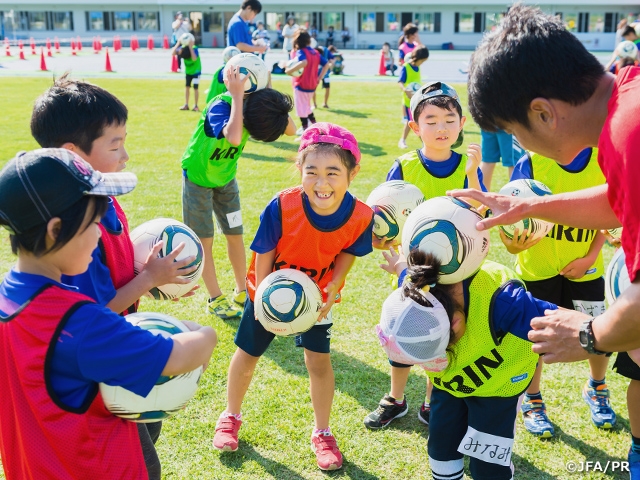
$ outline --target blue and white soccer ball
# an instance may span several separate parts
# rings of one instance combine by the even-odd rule
[[[174,415],[184,408],[196,392],[204,368],[200,366],[191,372],[173,376],[161,376],[151,391],[146,397],[142,397],[122,387],[100,383],[99,388],[102,399],[107,409],[116,416],[139,423],[148,423],[160,421]],[[154,334],[169,337],[189,330],[180,320],[165,314],[150,312],[138,312],[125,316],[126,320],[135,325]]]
[[[518,179],[509,183],[500,189],[499,194],[528,198],[539,196],[551,195],[552,193],[548,187],[541,182],[531,179]],[[532,239],[536,239],[544,237],[553,228],[554,224],[543,220],[532,218],[526,218],[514,224],[501,226],[499,227],[510,240],[512,238],[516,227],[521,235],[525,228],[528,232],[527,238]]]
[[[625,261],[625,254],[622,248],[619,248],[615,253],[607,268],[605,276],[605,296],[610,307],[617,299],[631,284]]]
[[[231,65],[239,67],[239,73],[245,76],[245,93],[251,93],[266,88],[269,81],[269,69],[261,58],[252,53],[241,53],[234,56],[227,62],[227,66]],[[222,77],[226,79],[227,68],[225,68]]]
[[[634,42],[626,40],[619,43],[616,48],[615,52],[618,57],[622,59],[623,58],[627,58],[631,59],[636,60],[638,56],[638,48]]]
[[[184,47],[188,46],[191,42],[195,42],[195,38],[193,34],[186,32],[181,35],[181,36],[179,40],[182,46]]]
[[[261,282],[256,291],[254,305],[256,316],[264,328],[271,333],[281,336],[291,336],[300,334],[307,331],[316,324],[322,304],[322,294],[317,284],[307,275],[299,270],[291,269],[281,269],[270,274]]]
[[[305,67],[302,67],[289,73],[289,75],[295,77],[299,77],[303,74],[304,68]],[[287,61],[285,65],[285,69],[287,69],[299,62],[298,60],[294,58]]]
[[[371,207],[374,212],[374,222],[373,233],[379,238],[385,238],[388,240],[395,240],[395,243],[401,243],[402,237],[402,230],[409,214],[425,201],[425,197],[419,188],[412,184],[401,180],[394,180],[383,183],[374,189],[366,200],[367,205]]]
[[[473,207],[458,199],[444,196],[431,198],[418,206],[409,216],[405,224],[402,235],[402,251],[407,258],[412,250],[418,250],[435,255],[441,261],[440,278],[440,284],[453,284],[461,281],[469,277],[479,269],[488,254],[490,242],[488,231],[478,231],[475,224],[483,218]]]
[[[236,46],[227,46],[223,51],[223,63],[227,63],[231,58],[242,53]]]
[[[178,261],[191,256],[195,256],[195,260],[183,268],[198,267],[195,271],[184,276],[191,281],[185,284],[168,284],[152,288],[147,295],[158,300],[178,298],[189,292],[198,282],[201,276],[204,265],[204,254],[202,245],[196,233],[183,223],[173,219],[159,218],[144,223],[136,228],[129,234],[134,248],[134,271],[136,275],[141,272],[152,249],[161,240],[165,241],[157,257],[164,257],[173,251],[180,243],[185,242],[185,247],[174,260]]]
[[[405,92],[413,94],[417,92],[421,88],[421,84],[417,82],[412,82],[407,85],[404,87]]]

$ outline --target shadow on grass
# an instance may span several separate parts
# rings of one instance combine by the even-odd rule
[[[292,164],[294,162],[294,158],[290,159],[284,157],[280,155],[268,155],[258,154],[243,152],[241,157],[245,158],[260,161],[267,161],[281,163],[288,163]]]
[[[359,142],[358,144],[362,153],[363,154],[367,154],[373,156],[383,156],[387,154],[387,153],[381,146],[377,145],[370,144],[362,142]]]
[[[370,113],[365,112],[353,111],[349,110],[335,109],[332,108],[327,111],[340,115],[348,116],[354,118],[366,118],[370,116]]]
[[[512,454],[512,460],[515,469],[514,478],[523,478],[539,480],[555,480],[556,477],[542,470],[535,466],[526,459],[516,454]]]

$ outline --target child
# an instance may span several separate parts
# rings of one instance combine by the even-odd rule
[[[440,331],[440,339],[433,337],[424,345],[425,349],[433,349],[433,364],[439,365],[438,371],[430,371],[431,366],[425,366],[426,372],[433,383],[428,449],[429,463],[434,479],[463,479],[463,456],[470,456],[469,469],[473,479],[513,479],[512,454],[517,414],[521,396],[535,370],[539,356],[532,352],[527,336],[532,318],[542,315],[545,310],[556,309],[555,305],[536,299],[526,290],[513,271],[492,261],[485,261],[479,271],[461,282],[449,285],[438,284],[440,262],[433,256],[416,250],[409,255],[409,266],[404,284],[385,301],[382,311],[382,321],[402,321],[407,313],[417,314],[430,319],[429,335]],[[399,271],[404,268],[397,255],[390,259],[389,269]],[[442,305],[436,308],[427,298],[432,294]]]
[[[252,33],[252,38],[257,45],[261,45],[259,41],[261,41],[262,46],[270,47],[270,35],[268,31],[264,27],[264,22],[257,22],[257,29]],[[262,60],[264,60],[266,55],[266,50],[256,53],[261,56]]]
[[[242,423],[241,406],[258,361],[275,336],[266,331],[255,318],[253,298],[256,286],[270,273],[278,268],[292,268],[296,265],[306,273],[317,272],[312,276],[323,292],[324,306],[320,311],[317,325],[296,338],[296,345],[304,347],[305,361],[309,372],[311,397],[314,410],[315,424],[311,440],[321,470],[334,470],[342,467],[342,456],[329,427],[329,419],[334,393],[334,378],[329,354],[330,348],[331,306],[340,300],[340,293],[347,275],[357,256],[363,256],[372,251],[371,241],[373,221],[371,209],[347,191],[349,185],[358,173],[361,154],[355,137],[344,128],[328,123],[317,123],[305,131],[301,140],[297,165],[302,175],[302,185],[278,193],[261,215],[261,222],[251,248],[255,252],[247,279],[249,294],[242,319],[235,338],[237,349],[229,367],[227,396],[228,403],[217,424],[213,444],[218,450],[235,451],[238,447],[238,431]],[[318,279],[317,273],[327,270],[328,274]]]
[[[395,76],[395,72],[398,68],[394,61],[394,56],[389,43],[385,42],[381,50],[381,54],[384,59],[385,71],[390,72],[392,76]]]
[[[216,96],[227,91],[223,78],[223,75],[226,64],[231,58],[240,53],[240,50],[232,46],[230,47],[226,47],[223,52],[223,64],[214,73],[210,87],[207,93],[206,104],[208,104]]]
[[[501,238],[510,253],[516,254],[516,271],[525,282],[528,290],[537,298],[554,303],[564,308],[577,310],[595,317],[605,312],[604,264],[601,250],[606,238],[600,231],[574,228],[558,224],[546,236],[537,240],[528,240],[525,232],[518,233],[510,240],[500,231]],[[586,148],[570,164],[560,166],[553,160],[534,153],[525,154],[517,164],[510,180],[535,179],[542,181],[554,194],[558,194],[603,185],[607,182],[597,162],[598,149]],[[582,396],[589,407],[592,421],[598,428],[610,429],[616,424],[616,415],[611,407],[605,378],[609,357],[593,355],[589,360],[590,377],[583,389]],[[522,410],[525,427],[532,434],[545,439],[554,436],[554,428],[547,416],[540,388],[542,368],[540,364],[524,398]]]
[[[194,46],[195,39],[192,35],[187,46],[183,46],[180,38],[173,48],[171,54],[183,59],[185,66],[185,76],[186,80],[185,95],[185,104],[178,109],[183,110],[189,110],[189,105],[190,89],[193,82],[194,93],[194,106],[193,111],[199,111],[198,105],[199,91],[199,85],[202,68],[198,48]]]
[[[395,161],[387,176],[387,180],[404,180],[417,186],[428,199],[444,195],[446,191],[460,185],[485,191],[480,170],[481,152],[479,145],[471,144],[467,151],[467,155],[459,154],[451,149],[459,147],[463,140],[463,126],[465,121],[456,91],[448,85],[441,82],[434,82],[423,86],[411,101],[412,114],[416,121],[411,121],[411,128],[420,137],[424,148],[403,155]],[[409,409],[404,394],[411,366],[390,360],[391,368],[391,387],[389,395],[383,397],[377,409],[366,417],[364,421],[365,426],[372,429],[386,428],[395,418],[405,416]],[[430,385],[427,381],[427,395],[418,413],[419,420],[428,425],[430,414]],[[376,248],[387,248],[391,242],[377,239],[373,242]],[[447,137],[444,141],[439,137]]]
[[[330,93],[330,78],[331,68],[333,65],[334,56],[330,49],[325,48],[321,46],[317,46],[316,50],[320,55],[326,59],[329,64],[328,71],[322,79],[322,87],[324,90],[324,101],[323,108],[329,108],[328,104],[328,100]],[[314,108],[317,108],[316,97],[316,93],[314,90],[313,99]],[[319,65],[319,73],[321,72],[321,68]]]
[[[238,186],[235,178],[238,162],[249,136],[258,141],[273,142],[284,133],[292,136],[296,129],[288,114],[292,107],[290,97],[269,87],[244,96],[244,76],[239,73],[238,67],[228,65],[225,83],[229,91],[214,98],[207,106],[202,115],[182,158],[183,180],[183,220],[199,237],[203,245],[204,257],[203,279],[209,295],[206,311],[223,319],[239,318],[243,313],[230,303],[222,293],[218,284],[212,251],[214,230],[212,217],[214,213],[220,229],[226,238],[228,255],[235,275],[234,303],[243,305],[246,295],[244,280],[246,273],[246,259],[242,236],[243,227]]]
[[[326,35],[326,40],[325,47],[327,48],[334,45],[334,36],[335,32],[334,29],[334,25],[333,27],[332,25],[328,27]]]
[[[300,29],[295,33],[293,43],[296,62],[284,71],[287,75],[304,67],[303,74],[297,77],[292,77],[292,81],[294,92],[294,101],[296,110],[296,114],[300,117],[301,123],[301,128],[300,133],[307,129],[310,123],[315,125],[316,121],[312,108],[312,102],[314,93],[321,78],[323,78],[327,72],[330,65],[326,58],[322,57],[317,51],[309,46],[311,42],[311,37],[307,31]],[[318,74],[319,66],[323,67]]]
[[[492,177],[497,163],[501,162],[503,167],[507,167],[509,176],[511,177],[516,163],[521,157],[524,152],[512,135],[500,130],[496,132],[490,132],[481,129],[482,162],[480,166],[484,179],[484,183],[488,190],[491,190]]]
[[[107,209],[110,195],[120,195],[132,190],[137,182],[131,173],[99,173],[74,153],[64,149],[42,149],[20,154],[6,164],[0,173],[0,224],[9,230],[12,252],[18,255],[17,263],[0,285],[0,383],[3,393],[0,399],[0,448],[4,470],[7,480],[31,478],[95,478],[97,473],[105,478],[149,479],[136,424],[116,417],[107,411],[98,390],[99,381],[123,387],[146,397],[161,376],[185,373],[208,362],[216,342],[215,330],[185,321],[191,332],[164,338],[133,326],[120,316],[61,282],[62,275],[75,276],[86,271],[100,237],[99,220]]]
[[[402,136],[398,143],[398,147],[402,149],[407,149],[406,139],[410,129],[409,123],[413,120],[410,110],[411,97],[414,95],[404,89],[411,83],[416,83],[421,84],[420,66],[429,58],[429,49],[425,46],[420,46],[412,52],[411,58],[408,62],[403,64],[400,70],[400,75],[398,84],[403,93],[403,122],[404,124]]]
[[[402,66],[405,62],[405,58],[408,54],[413,52],[420,44],[419,33],[418,35],[419,29],[415,24],[409,22],[403,29],[403,33],[398,41],[399,59],[399,65]]]
[[[343,74],[344,68],[344,60],[343,56],[337,49],[333,44],[327,48],[328,52],[333,56],[332,69],[332,73],[338,75]]]

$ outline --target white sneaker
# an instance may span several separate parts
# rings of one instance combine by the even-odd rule
[[[398,148],[403,149],[407,149],[408,147],[405,140],[404,139],[400,139],[398,143]]]
[[[300,136],[304,133],[304,129],[302,126],[300,127],[296,130],[296,135]]]

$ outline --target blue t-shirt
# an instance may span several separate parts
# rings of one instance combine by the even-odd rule
[[[227,39],[227,46],[235,46],[239,43],[245,43],[251,45],[252,43],[252,37],[249,29],[249,25],[242,19],[238,13],[233,15],[228,24]]]
[[[405,58],[405,52],[401,49],[398,50],[400,60]],[[413,43],[405,42],[406,46],[412,49],[414,48],[414,44]]]
[[[260,224],[250,248],[257,253],[264,254],[275,249],[282,235],[282,227],[281,212],[279,204],[279,195],[276,195],[260,215]],[[347,191],[337,211],[327,216],[319,215],[312,210],[308,197],[304,193],[302,196],[306,211],[312,223],[324,230],[334,230],[344,223],[344,220],[352,211],[356,197]],[[369,226],[351,246],[344,250],[344,252],[360,257],[368,254],[373,251],[372,242],[373,218]]]
[[[453,174],[457,167],[460,161],[461,154],[451,150],[451,154],[450,158],[444,161],[433,161],[424,156],[421,150],[418,150],[418,154],[421,161],[426,170],[439,178],[445,178]],[[387,175],[386,181],[397,180],[404,180],[400,162],[394,162]],[[477,172],[480,185],[482,191],[486,192],[487,190],[483,183],[483,176],[479,166]],[[468,188],[468,180],[465,176],[464,184],[463,188]]]
[[[206,117],[204,124],[204,131],[206,136],[219,139],[223,139],[224,135],[223,130],[229,121],[231,112],[231,105],[223,100],[219,99],[211,103],[207,110]]]
[[[335,57],[332,52],[325,48],[324,50],[324,54],[321,55],[321,57],[326,59],[326,61],[330,61]],[[324,77],[325,79],[329,78],[330,74],[330,68],[325,75]],[[321,64],[318,68],[319,68],[319,74],[324,64]]]
[[[109,270],[103,260],[102,252],[99,246],[92,253],[92,260],[88,267],[87,271],[81,274],[73,276],[62,275],[61,282],[66,285],[77,287],[79,292],[88,296],[94,300],[100,305],[105,306],[116,296],[117,291],[112,281]],[[109,198],[109,203],[107,211],[101,220],[101,224],[108,230],[118,233],[122,232],[122,227],[116,213],[112,198]]]
[[[521,179],[533,179],[533,174],[531,160],[529,154],[525,153],[519,160],[515,166],[510,181]],[[570,173],[577,173],[583,170],[587,166],[592,154],[592,148],[588,147],[580,152],[571,162],[570,164],[564,166],[559,165],[561,168]],[[536,179],[539,180],[544,184],[544,179]]]
[[[307,60],[307,55],[304,50],[311,47],[306,47],[297,51],[296,57],[296,61],[303,61]],[[326,64],[328,60],[322,55],[318,54],[319,58],[319,63],[318,68],[321,69]],[[310,91],[316,91],[314,90],[304,90],[299,86],[294,87],[301,91],[309,92]],[[318,73],[320,73],[320,69]]]
[[[119,315],[97,304],[86,304],[77,309],[68,319],[55,344],[51,361],[50,379],[53,390],[64,404],[75,408],[80,407],[98,382],[121,386],[141,396],[147,396],[162,373],[172,351],[173,340],[155,335],[131,324]],[[43,276],[19,272],[13,267],[0,284],[0,294],[18,305],[24,305],[43,285],[52,284],[72,292],[76,288],[56,282]],[[7,316],[9,312],[0,311],[0,316]]]
[[[398,81],[400,83],[405,84],[407,80],[407,74],[406,69],[402,68],[400,70],[400,75]],[[410,64],[407,64],[407,67],[412,69],[414,72],[418,72],[421,68]]]

